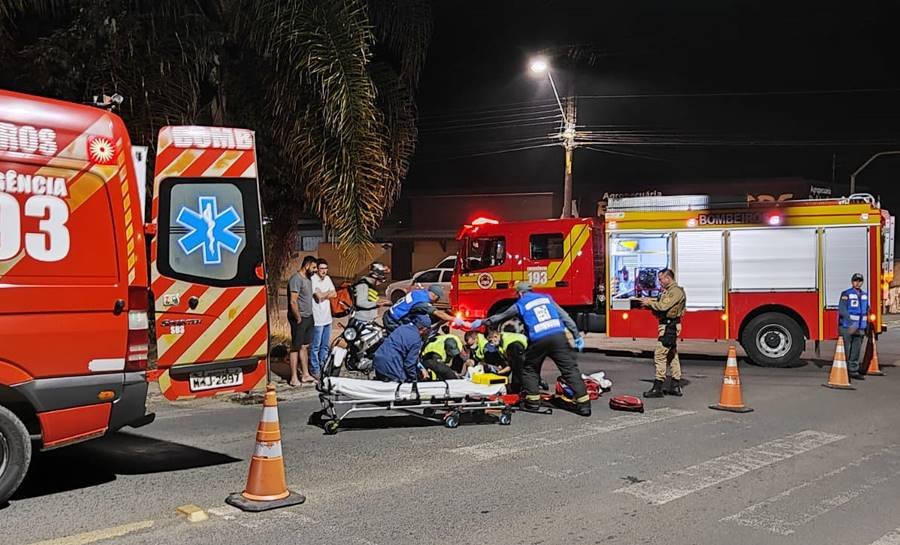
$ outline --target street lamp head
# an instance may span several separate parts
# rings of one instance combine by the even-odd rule
[[[530,62],[530,69],[533,73],[538,74],[542,74],[548,71],[549,65],[545,57],[535,57]]]

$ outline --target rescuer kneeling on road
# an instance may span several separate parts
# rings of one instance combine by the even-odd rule
[[[591,412],[590,399],[574,354],[565,335],[566,328],[572,333],[576,347],[580,352],[584,347],[584,340],[573,320],[549,295],[532,292],[532,285],[527,282],[520,282],[515,286],[519,300],[502,313],[472,323],[472,327],[476,329],[483,324],[488,325],[497,324],[518,315],[524,323],[529,343],[524,354],[524,363],[521,371],[523,391],[525,395],[524,410],[535,411],[540,410],[540,370],[545,358],[550,357],[557,366],[565,382],[573,389],[577,415],[590,416]]]
[[[639,298],[642,306],[651,309],[658,320],[658,342],[654,352],[655,372],[655,379],[651,390],[644,393],[644,397],[651,398],[659,398],[666,394],[677,396],[682,396],[680,381],[682,376],[679,358],[677,351],[677,338],[681,331],[681,318],[685,312],[686,302],[686,293],[675,281],[674,271],[666,267],[658,273],[658,278],[663,291],[657,301],[647,297]],[[667,365],[671,366],[671,386],[667,391],[663,392],[663,387],[666,377]]]

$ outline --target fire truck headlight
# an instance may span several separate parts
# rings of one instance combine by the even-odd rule
[[[623,321],[624,320],[628,320],[629,317],[629,313],[626,312],[622,314]]]
[[[781,225],[782,221],[782,217],[779,215],[773,215],[769,217],[768,221],[769,225],[775,226],[780,225]]]

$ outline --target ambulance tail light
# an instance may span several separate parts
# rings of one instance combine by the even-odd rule
[[[135,372],[146,371],[148,364],[149,340],[149,321],[148,317],[149,301],[149,291],[144,287],[130,287],[129,292],[128,333],[125,372]]]

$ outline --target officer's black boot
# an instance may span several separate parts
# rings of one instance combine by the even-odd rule
[[[684,395],[681,388],[680,381],[677,379],[672,378],[669,389],[664,394],[680,397]]]
[[[660,398],[664,396],[662,389],[663,385],[663,381],[659,380],[654,380],[651,390],[644,392],[643,396],[646,398]]]
[[[591,416],[591,404],[589,400],[588,402],[578,403],[575,410],[576,413],[581,416],[587,417]]]
[[[529,399],[526,397],[521,404],[521,409],[527,412],[540,412],[541,410],[542,404],[540,399]]]

